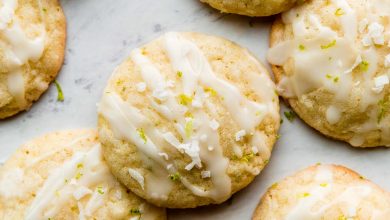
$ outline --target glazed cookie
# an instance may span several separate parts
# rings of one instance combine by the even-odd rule
[[[306,0],[202,0],[200,1],[208,4],[224,13],[232,13],[254,17],[261,16],[268,16],[280,13],[289,9],[298,4],[302,4]]]
[[[21,147],[0,169],[0,219],[7,219],[11,220],[24,219],[28,220],[47,219],[141,219],[155,220],[166,219],[165,210],[149,205],[122,186],[111,174],[101,154],[101,147],[97,140],[97,133],[93,130],[76,130],[78,131],[58,132],[49,134],[29,142]]]
[[[269,160],[279,127],[278,98],[275,92],[275,86],[265,68],[245,49],[225,39],[196,33],[168,33],[160,38],[132,52],[130,58],[117,68],[110,80],[99,105],[99,138],[103,145],[104,155],[115,176],[130,189],[148,201],[159,206],[174,208],[185,208],[220,203],[226,200],[234,193],[248,185],[260,172]]]
[[[64,15],[59,3],[57,0],[4,0],[0,2],[0,107],[0,119],[6,118],[30,107],[33,101],[37,100],[43,92],[47,89],[49,84],[56,76],[63,62],[65,45],[66,31],[66,23]]]
[[[273,25],[271,35],[271,48],[268,55],[269,62],[273,64],[273,68],[278,84],[278,91],[288,102],[300,117],[308,124],[327,136],[347,142],[356,147],[390,146],[390,88],[389,84],[390,70],[390,2],[382,0],[331,0],[327,1],[313,0],[308,3],[283,14]]]
[[[364,219],[381,220],[386,220],[390,215],[390,194],[371,182],[365,179],[353,171],[341,166],[331,165],[316,165],[306,169],[273,185],[263,197],[253,216],[252,220],[277,220],[281,219],[290,220],[336,220]]]

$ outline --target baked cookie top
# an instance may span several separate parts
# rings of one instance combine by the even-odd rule
[[[226,200],[235,192],[249,184],[268,162],[279,126],[279,106],[274,84],[265,68],[245,49],[225,39],[196,33],[175,33],[171,32],[132,52],[130,58],[117,68],[110,79],[98,108],[99,116],[99,138],[103,145],[104,154],[114,175],[123,183],[141,197],[159,206],[178,208],[194,207],[214,203],[220,203]]]
[[[315,220],[332,220],[337,219],[341,220],[356,219],[365,219],[386,220],[390,215],[390,194],[353,171],[341,166],[331,165],[316,165],[303,170],[294,175],[283,180],[270,187],[258,206],[253,216],[253,220],[274,220],[278,219],[295,220],[304,220],[308,219]]]
[[[150,205],[130,192],[113,177],[102,157],[100,144],[97,140],[97,133],[93,130],[76,130],[78,131],[55,132],[33,140],[23,145],[0,169],[0,219],[24,219],[28,220],[47,219],[150,219],[156,220],[166,219],[165,210]]]
[[[229,1],[223,0],[201,0],[201,2],[207,3],[211,6],[225,13],[232,13],[254,17],[263,16],[268,16],[280,13],[287,10],[291,8],[297,4],[301,4],[305,2],[305,0],[227,0]]]
[[[273,69],[278,83],[279,92],[289,103],[303,120],[316,129],[330,137],[348,142],[353,146],[362,147],[390,146],[390,88],[389,84],[390,66],[390,2],[382,0],[331,0],[327,1],[313,0],[283,14],[273,25],[271,36],[271,48],[268,55],[269,62],[274,65]]]
[[[59,3],[57,0],[4,0],[0,2],[0,115],[0,119],[11,116],[30,107],[33,101],[37,100],[43,92],[47,89],[49,84],[56,76],[63,62],[65,45],[66,31],[66,23],[65,18]]]

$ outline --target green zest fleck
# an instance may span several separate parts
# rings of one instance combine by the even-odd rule
[[[327,45],[321,45],[321,49],[328,49],[336,45],[336,40],[333,40],[332,42]]]
[[[182,77],[183,73],[182,71],[177,71],[177,75],[180,79]]]
[[[193,130],[193,120],[188,120],[185,125],[185,133],[187,138],[190,138]]]
[[[366,61],[362,61],[359,65],[360,70],[363,72],[367,72],[369,67],[369,63]]]
[[[276,135],[276,140],[279,140],[281,137],[281,135],[279,134]]]
[[[326,74],[326,78],[331,79],[333,78],[333,76],[329,74]]]
[[[131,209],[130,212],[131,215],[141,215],[141,213],[139,209]]]
[[[144,141],[144,144],[148,143],[147,142],[147,138],[144,132],[143,128],[138,128],[140,129],[137,129],[138,134],[140,138]]]
[[[309,195],[311,194],[306,192],[300,195],[299,196],[299,197],[304,198],[311,196]]]
[[[185,105],[186,106],[192,103],[193,98],[188,96],[184,94],[181,94],[177,97],[179,98],[179,102],[181,105]]]
[[[76,180],[80,179],[83,175],[82,173],[78,172],[75,177]]]
[[[334,83],[337,83],[339,81],[339,77],[337,76],[333,79]]]
[[[304,51],[305,50],[305,46],[301,44],[300,43],[299,47],[298,47],[300,51]]]
[[[47,9],[46,8],[42,8],[43,13],[44,12],[47,12]]]
[[[284,114],[287,119],[291,122],[293,122],[296,116],[295,112],[291,111],[285,111]]]
[[[217,96],[217,92],[213,89],[209,87],[205,87],[207,88],[204,88],[204,91],[211,94],[213,96]]]
[[[245,154],[241,159],[241,161],[245,162],[249,162],[255,155],[254,153],[248,153],[250,154]]]
[[[347,220],[347,219],[344,215],[340,215],[338,218],[338,220]]]
[[[57,99],[57,101],[63,102],[64,101],[64,97],[62,89],[60,85],[57,80],[54,80],[55,85],[57,89],[58,94]]]
[[[85,166],[81,163],[78,163],[77,166],[78,169],[80,169],[84,167]]]
[[[339,8],[335,11],[335,15],[337,16],[341,16],[345,14],[346,13],[342,10],[344,9]]]
[[[170,174],[169,177],[172,181],[178,181],[180,178],[180,174],[178,173],[174,173],[176,174]]]
[[[98,187],[97,188],[97,192],[102,195],[104,194],[103,188],[100,186]]]
[[[389,112],[390,108],[390,99],[389,99],[386,101],[382,99],[378,102],[379,110],[377,121],[379,123],[380,123],[388,112]]]
[[[321,183],[320,186],[323,187],[327,187],[328,184],[326,183]]]

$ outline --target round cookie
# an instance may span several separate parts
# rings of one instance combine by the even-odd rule
[[[55,132],[33,140],[23,145],[0,169],[0,219],[24,219],[28,220],[45,219],[140,219],[156,220],[166,219],[165,210],[149,205],[122,186],[111,174],[101,154],[101,147],[98,141],[97,134],[94,130],[77,130],[73,131]]]
[[[298,220],[310,219],[313,220],[330,220],[337,219],[341,220],[354,219],[365,219],[386,220],[390,215],[390,194],[371,182],[365,179],[353,171],[341,166],[331,165],[317,165],[308,168],[271,186],[263,197],[253,215],[253,220],[271,220],[275,219]]]
[[[5,0],[0,2],[0,99],[0,119],[6,118],[30,107],[48,87],[49,83],[55,78],[63,62],[64,56],[66,32],[66,21],[62,10],[60,4],[57,0]]]
[[[347,142],[356,147],[390,146],[390,88],[389,84],[390,72],[390,9],[390,2],[379,0],[333,0],[327,1],[314,0],[295,8],[285,13],[274,22],[271,33],[271,48],[268,54],[268,60],[272,64],[278,85],[278,91],[284,97],[299,116],[308,124],[327,136]]]
[[[208,4],[224,13],[232,13],[254,17],[268,16],[280,13],[289,9],[298,4],[303,4],[306,0],[227,0],[229,1],[223,0],[202,0],[200,1]]]
[[[171,208],[187,208],[210,204],[217,204],[227,200],[231,195],[249,184],[268,162],[276,139],[280,121],[278,97],[275,92],[275,86],[265,68],[245,49],[225,39],[196,33],[168,33],[142,47],[133,51],[128,59],[115,70],[108,84],[98,108],[99,116],[98,124],[100,141],[103,145],[103,153],[114,175],[131,190],[141,197],[156,205]]]

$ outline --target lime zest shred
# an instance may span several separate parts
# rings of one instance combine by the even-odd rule
[[[335,40],[333,40],[333,41],[326,45],[321,45],[321,49],[328,49],[335,46],[337,41]]]
[[[310,193],[306,192],[303,193],[298,196],[301,198],[305,198],[310,196]]]
[[[179,98],[179,102],[181,105],[185,105],[186,106],[192,103],[193,98],[189,96],[188,96],[185,94],[181,94],[177,97]]]
[[[137,130],[138,134],[140,138],[144,141],[144,144],[148,143],[147,142],[147,138],[143,129],[144,128],[140,128],[138,129]]]
[[[141,215],[141,211],[139,209],[135,208],[136,209],[132,209],[128,212],[132,215]]]
[[[296,116],[296,113],[292,111],[286,111],[285,110],[284,115],[290,122],[293,122]]]
[[[345,14],[344,10],[342,8],[338,8],[335,12],[336,17],[337,16],[341,16]]]
[[[246,154],[242,156],[241,161],[245,162],[249,162],[251,159],[255,157],[255,154],[253,153],[248,153],[250,154]]]
[[[346,218],[343,214],[339,216],[338,219],[339,220],[347,220],[347,216]]]
[[[81,172],[78,172],[75,177],[76,180],[80,179],[83,175]]]
[[[63,102],[64,101],[64,97],[62,89],[60,85],[57,80],[54,80],[54,83],[56,87],[58,93],[57,97],[57,101]]]
[[[180,175],[177,171],[176,173],[172,174],[169,175],[169,177],[172,181],[176,181],[180,180]]]
[[[104,194],[104,192],[103,187],[99,186],[97,188],[97,192],[102,195]]]
[[[304,51],[306,49],[304,45],[300,44],[298,47],[300,51]]]
[[[180,79],[183,75],[183,72],[181,71],[177,71],[177,75]]]
[[[81,163],[78,163],[77,166],[78,169],[81,169],[85,166]]]
[[[190,138],[192,134],[193,130],[193,120],[191,119],[187,121],[185,125],[185,133],[187,138]]]
[[[383,99],[378,102],[379,111],[378,114],[377,123],[380,123],[382,121],[386,114],[388,114],[388,113],[390,109],[390,99],[386,100],[386,101]]]
[[[333,80],[334,83],[337,83],[339,81],[339,77],[337,75]]]
[[[321,183],[320,186],[323,187],[327,187],[329,185],[326,183]]]
[[[360,70],[363,72],[367,72],[369,68],[369,63],[366,61],[362,61],[359,65]]]
[[[206,92],[211,94],[209,95],[215,96],[219,95],[218,94],[214,89],[209,87],[205,87],[204,90]]]

